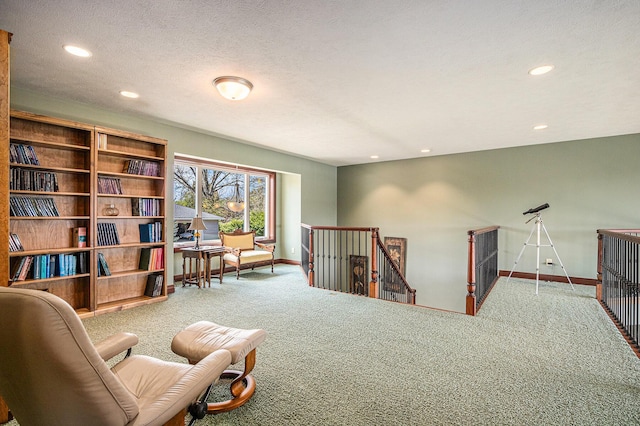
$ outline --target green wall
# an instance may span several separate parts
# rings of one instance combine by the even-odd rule
[[[546,202],[551,206],[542,212],[543,222],[569,275],[573,277],[596,278],[597,242],[596,230],[610,228],[640,228],[640,198],[637,193],[640,182],[640,134],[549,144],[345,167],[338,168],[338,225],[343,226],[380,226],[381,236],[407,237],[407,277],[410,284],[417,289],[417,304],[464,312],[466,291],[467,231],[491,225],[500,225],[499,269],[510,271],[535,223],[524,224],[532,215],[523,216],[523,212]],[[527,247],[515,270],[535,273],[536,247]],[[541,261],[553,257],[556,266],[540,265],[540,274],[564,275],[551,248],[540,249]],[[530,242],[535,243],[535,231]]]
[[[277,171],[279,178],[286,177],[277,185],[277,207],[291,209],[286,212],[276,211],[276,237],[278,241],[276,254],[276,258],[293,258],[299,261],[300,231],[300,222],[327,225],[336,225],[336,189],[337,171],[335,167],[293,156],[226,139],[213,135],[146,118],[105,110],[89,105],[47,97],[34,92],[12,86],[11,91],[11,108],[144,134],[168,140],[168,169],[173,169],[173,153],[179,153]],[[172,181],[167,181],[167,199],[173,199]],[[173,262],[168,262],[168,276],[181,272],[177,267],[174,273]],[[167,209],[168,224],[173,221],[173,210]],[[297,245],[296,253],[292,255],[290,246]]]

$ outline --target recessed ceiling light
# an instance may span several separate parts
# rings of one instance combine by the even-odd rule
[[[535,130],[542,130],[548,128],[548,125],[544,124],[540,124],[535,126],[532,128]]]
[[[377,155],[371,155],[371,157],[369,158],[373,159],[377,159],[380,157]]]
[[[532,69],[527,72],[531,75],[536,76],[545,74],[549,72],[554,69],[554,65],[545,65],[537,67],[536,67]]]
[[[123,96],[128,98],[132,98],[134,99],[139,97],[139,94],[134,92],[128,91],[120,91],[119,93]]]
[[[428,153],[432,151],[429,149],[422,149],[421,152],[424,153]]]
[[[92,53],[89,51],[85,49],[76,46],[70,45],[64,45],[63,48],[69,53],[76,56],[83,57],[91,57]]]

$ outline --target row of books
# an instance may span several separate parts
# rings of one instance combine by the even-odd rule
[[[25,145],[21,144],[11,143],[10,146],[10,162],[15,163],[35,165],[40,165],[39,161],[35,152],[35,151],[31,145]]]
[[[18,235],[14,233],[10,233],[9,244],[9,251],[11,252],[24,251],[24,248],[20,240]]]
[[[30,197],[10,196],[10,216],[22,216],[37,217],[35,216],[47,217],[60,216],[54,199],[50,197]]]
[[[9,185],[11,190],[21,190],[36,191],[55,192],[59,191],[57,176],[56,172],[48,172],[18,168],[11,168]]]
[[[24,256],[15,260],[12,271],[12,282],[19,281],[23,281],[27,279],[43,279],[58,276],[72,276],[78,273],[83,274],[87,273],[87,252],[80,252],[72,254],[47,254],[31,256]]]
[[[123,194],[120,178],[102,177],[98,177],[98,193],[103,194],[114,194],[119,195]]]
[[[116,245],[120,244],[120,241],[117,229],[116,224],[111,222],[101,222],[97,224],[97,245],[100,246]]]
[[[162,274],[152,274],[148,276],[145,291],[145,296],[154,297],[160,296],[162,293],[163,282],[163,278],[164,278]]]
[[[133,174],[137,175],[154,176],[159,176],[160,167],[158,163],[144,160],[131,159],[133,160],[127,160],[124,164],[123,173]]]
[[[164,269],[164,251],[163,247],[158,247],[156,248],[145,248],[141,249],[141,253],[139,263],[139,269],[144,270],[160,270]]]
[[[106,259],[103,253],[99,252],[98,253],[98,276],[110,276],[111,274],[110,270],[107,263]]]
[[[160,199],[140,198],[131,198],[132,212],[132,216],[161,216]]]
[[[139,224],[140,242],[162,242],[162,222],[153,222],[155,223],[143,224]]]

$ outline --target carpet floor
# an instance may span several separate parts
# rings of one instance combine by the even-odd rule
[[[596,300],[594,287],[576,285],[575,292],[568,285],[541,282],[539,294],[535,296],[535,281],[501,278],[476,317],[366,298],[308,287],[298,266],[277,265],[274,275],[266,268],[242,273],[240,280],[228,274],[221,285],[213,281],[211,288],[181,287],[178,282],[175,293],[165,302],[83,320],[89,334],[95,342],[117,331],[131,331],[141,338],[133,353],[151,355],[166,360],[185,361],[170,351],[171,337],[191,323],[202,320],[239,328],[264,328],[269,335],[258,349],[254,374],[258,385],[254,397],[244,406],[229,413],[205,417],[198,425],[627,425],[640,424],[640,362]],[[221,381],[210,400],[228,397],[227,384]]]

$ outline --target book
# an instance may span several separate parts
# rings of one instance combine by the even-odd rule
[[[162,294],[163,280],[163,274],[152,274],[148,276],[145,291],[145,296],[152,297],[156,297]]]
[[[152,224],[139,224],[140,240],[140,242],[153,242],[152,228]]]
[[[12,261],[12,266],[11,271],[13,271],[11,275],[13,277],[11,281],[14,282],[18,280],[24,266],[27,261],[28,256],[20,258],[17,258]]]
[[[80,252],[78,255],[78,265],[79,273],[82,274],[86,274],[87,272],[87,262],[86,264],[87,258],[87,252]]]
[[[65,276],[67,275],[67,271],[65,267],[65,259],[66,255],[64,254],[59,254],[57,258],[57,264],[58,276]]]
[[[147,248],[142,248],[141,251],[139,263],[139,269],[144,270],[150,270],[151,250],[153,249]]]
[[[102,150],[106,150],[108,146],[107,141],[107,135],[102,133],[98,133],[97,137],[98,141],[98,149]]]
[[[76,227],[73,231],[73,235],[74,235],[73,239],[75,248],[76,247],[86,247],[87,245],[87,231],[86,227]]]
[[[104,253],[98,253],[98,276],[109,276],[111,275],[106,259],[103,254]]]
[[[13,233],[10,233],[9,244],[10,248],[10,252],[23,251],[24,251],[24,248],[17,234]]]

